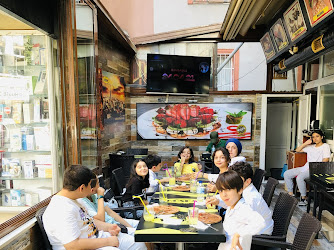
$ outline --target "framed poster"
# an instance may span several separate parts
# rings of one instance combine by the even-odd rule
[[[268,32],[266,32],[264,36],[260,39],[260,42],[262,47],[267,61],[275,55],[275,51],[270,36]]]
[[[284,13],[283,15],[284,19],[287,29],[287,31],[292,42],[293,41],[294,41],[306,32],[307,30],[304,17],[298,0],[296,0]]]
[[[153,103],[137,103],[137,139],[210,139],[209,135],[213,131],[217,131],[220,138],[225,139],[234,138],[251,140],[251,132],[253,103],[229,103],[191,104],[175,104]]]
[[[309,20],[312,27],[319,23],[333,12],[333,5],[331,0],[320,0],[314,1],[308,0],[304,0],[304,2]]]
[[[271,32],[274,39],[274,42],[276,49],[278,52],[285,48],[289,43],[289,42],[287,38],[286,32],[285,32],[282,20],[279,18],[271,28]]]

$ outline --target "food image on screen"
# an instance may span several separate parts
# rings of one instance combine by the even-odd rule
[[[198,103],[194,104],[188,103],[137,103],[137,139],[144,139],[202,139],[209,140],[211,131],[217,131],[220,138],[223,139],[235,138],[242,139],[251,139],[252,117],[252,103]]]
[[[157,110],[157,114],[153,119],[153,124],[156,128],[157,133],[163,134],[167,134],[173,137],[180,138],[188,136],[203,136],[219,128],[221,125],[218,120],[214,110],[211,108],[205,107],[201,108],[197,105],[179,104],[173,105],[168,105],[164,108],[160,108]]]
[[[236,113],[231,113],[227,111],[225,111],[229,114],[227,115],[226,116],[226,123],[231,124],[240,124],[244,115],[248,113],[246,111],[245,113],[242,109],[240,112]]]

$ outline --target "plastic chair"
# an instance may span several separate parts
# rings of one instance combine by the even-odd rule
[[[37,211],[35,216],[38,223],[39,229],[41,230],[42,238],[43,236],[44,248],[42,249],[48,250],[52,250],[52,247],[49,240],[45,230],[43,222],[42,217],[47,207],[48,206],[45,206]]]
[[[264,239],[266,239],[282,241],[286,241],[286,237],[291,218],[296,206],[298,202],[295,198],[286,193],[280,193],[274,208],[273,213],[273,217],[274,225],[272,235],[257,235],[253,236],[253,240],[252,243],[258,245],[262,245],[263,238]]]
[[[268,247],[273,250],[274,249],[283,249],[304,250],[308,250],[310,249],[315,238],[318,233],[321,229],[321,222],[311,215],[307,213],[304,213],[301,219],[299,224],[292,244],[287,242],[278,241],[266,239],[262,241],[262,245]]]
[[[264,170],[257,168],[255,171],[253,178],[253,182],[252,180],[254,186],[255,186],[258,191],[259,191],[263,180],[263,178],[266,172]]]
[[[268,206],[269,207],[270,207],[271,201],[275,190],[277,185],[279,184],[278,180],[275,179],[271,177],[270,176],[265,187],[263,194],[263,198],[266,202]]]

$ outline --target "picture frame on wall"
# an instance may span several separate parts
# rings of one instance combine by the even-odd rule
[[[304,0],[305,7],[307,11],[307,14],[310,24],[312,27],[319,23],[327,17],[331,15],[333,12],[333,4],[331,0],[318,0],[316,1]]]
[[[289,43],[281,18],[280,17],[270,29],[273,39],[274,37],[274,42],[276,49],[278,52],[282,50],[286,47],[287,47]]]
[[[275,55],[275,50],[270,36],[268,32],[266,32],[262,38],[260,40],[261,45],[265,55],[267,61]]]
[[[304,34],[306,33],[307,29],[304,16],[300,6],[300,4],[298,0],[296,0],[284,13],[283,15],[286,28],[287,28],[287,32],[292,42],[296,40]]]
[[[253,103],[210,103],[202,104],[172,103],[168,104],[164,103],[137,103],[137,139],[165,139],[169,140],[176,139],[210,139],[210,132],[217,131],[221,139],[237,138],[238,139],[251,140],[252,136],[252,127]]]

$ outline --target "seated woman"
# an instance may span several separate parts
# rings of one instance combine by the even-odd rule
[[[213,153],[212,158],[213,156],[214,163],[219,169],[220,170],[219,174],[215,174],[199,173],[198,176],[199,177],[205,178],[214,183],[216,183],[216,181],[219,175],[220,174],[228,170],[228,166],[230,161],[230,156],[228,151],[224,148],[217,148]],[[208,184],[208,190],[212,192],[215,192],[216,190],[215,184],[209,183]],[[194,173],[193,176],[195,179],[198,173]]]
[[[293,178],[297,177],[296,178],[297,185],[299,190],[301,194],[300,201],[298,204],[299,206],[307,205],[306,195],[307,189],[306,191],[306,186],[305,179],[309,177],[309,162],[328,162],[330,157],[330,148],[328,144],[324,143],[324,133],[320,130],[316,130],[312,132],[311,139],[308,140],[296,149],[296,152],[307,152],[307,162],[303,167],[295,168],[288,170],[284,173],[284,179],[287,186],[288,191],[290,195],[293,195]]]
[[[194,155],[192,149],[187,146],[186,146],[182,148],[181,149],[178,154],[179,161],[174,164],[174,168],[178,169],[182,174],[189,174],[194,172],[198,172],[201,168],[201,165],[195,162],[194,159]]]
[[[126,186],[126,191],[122,198],[123,203],[123,207],[131,207],[139,205],[142,205],[140,200],[137,198],[133,199],[133,195],[139,196],[143,196],[143,200],[146,204],[147,202],[144,196],[145,196],[146,190],[149,186],[149,173],[148,168],[146,164],[143,160],[136,160],[133,165],[131,169],[130,179],[129,180]],[[128,212],[124,214],[128,218],[132,218],[132,213]],[[137,211],[137,217],[141,217],[143,212],[142,209],[141,211]]]
[[[96,179],[91,181],[92,194],[84,198],[76,199],[80,204],[86,208],[86,210],[90,216],[101,221],[104,221],[111,224],[121,224],[128,228],[128,232],[133,235],[136,228],[139,222],[138,220],[128,219],[124,219],[112,210],[109,206],[105,204],[104,199],[104,194],[105,190],[101,187],[100,187],[98,178],[96,176]]]
[[[244,162],[246,161],[245,157],[238,155],[241,153],[242,149],[242,145],[238,139],[232,138],[230,139],[228,139],[226,143],[226,148],[229,152],[231,160],[229,164],[229,166],[232,166],[234,163],[239,162]]]

